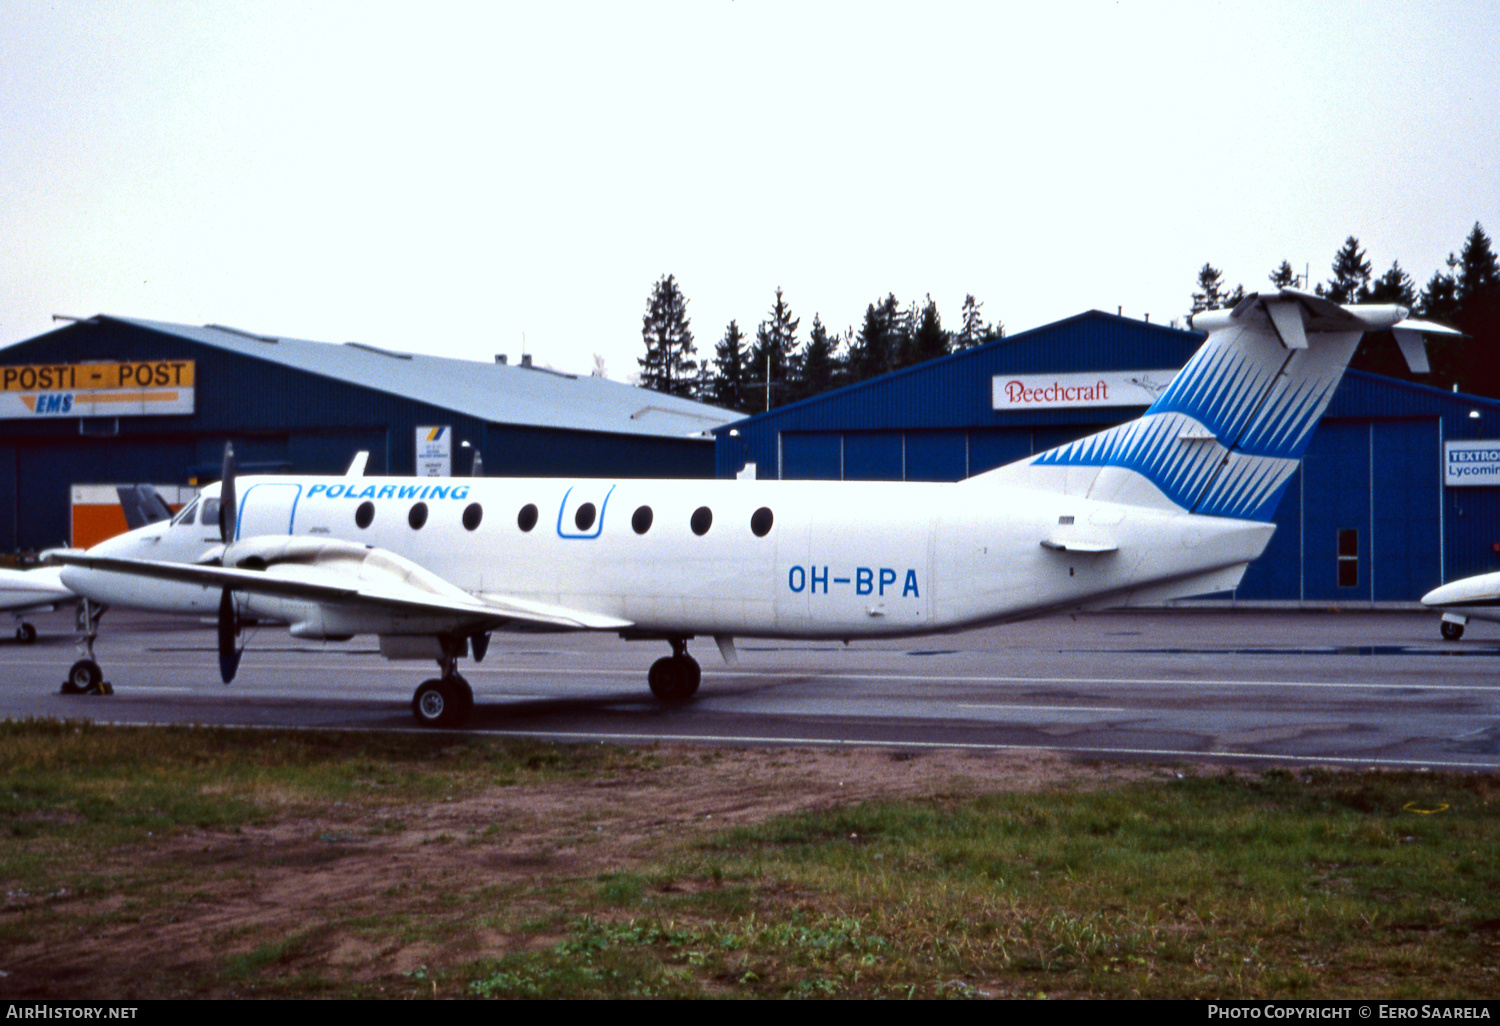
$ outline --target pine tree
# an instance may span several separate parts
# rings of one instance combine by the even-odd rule
[[[1464,347],[1466,355],[1464,376],[1467,388],[1483,396],[1500,397],[1500,267],[1488,237],[1477,221],[1467,238],[1455,269],[1456,326],[1465,333]]]
[[[784,404],[789,393],[788,386],[792,384],[792,358],[797,346],[796,334],[801,320],[793,317],[790,308],[785,302],[782,290],[778,285],[768,320],[762,321],[757,330],[756,341],[750,352],[749,376],[753,379],[762,374],[766,375],[765,409]]]
[[[708,393],[715,404],[741,412],[748,412],[752,409],[746,385],[747,376],[745,362],[745,337],[735,320],[731,320],[725,331],[724,337],[716,346],[713,374]]]
[[[928,293],[924,305],[914,319],[915,323],[911,333],[905,361],[906,365],[912,365],[946,355],[951,351],[950,334],[943,330],[936,304]]]
[[[1268,276],[1271,284],[1278,288],[1295,287],[1298,277],[1288,261],[1284,260],[1280,266]]]
[[[646,349],[646,356],[637,360],[641,368],[640,383],[642,387],[673,395],[692,397],[697,390],[699,379],[695,345],[686,311],[687,303],[672,275],[665,275],[653,287],[643,319],[642,334]]]
[[[839,339],[829,335],[819,316],[815,314],[808,341],[799,356],[798,362],[800,371],[788,397],[791,402],[821,394],[836,386],[839,372]]]
[[[962,315],[963,325],[952,341],[954,350],[967,349],[1004,336],[1003,324],[987,325],[982,319],[981,309],[983,304],[976,301],[973,294],[966,294]]]
[[[1500,286],[1500,267],[1491,245],[1491,241],[1482,228],[1480,223],[1476,222],[1467,239],[1459,261],[1456,277],[1457,292],[1456,297],[1460,305],[1465,305]]]
[[[1342,304],[1353,304],[1367,301],[1369,296],[1369,284],[1372,272],[1371,264],[1365,259],[1365,252],[1359,248],[1357,237],[1350,236],[1336,255],[1332,265],[1333,277],[1326,290],[1319,293],[1334,302]]]
[[[868,305],[861,328],[852,345],[848,365],[852,381],[863,381],[885,374],[899,366],[905,347],[908,334],[905,317],[894,294],[889,294],[882,302]]]
[[[1197,290],[1192,293],[1192,304],[1191,313],[1195,313],[1218,309],[1224,305],[1225,295],[1223,290],[1222,271],[1205,262],[1198,275],[1197,282]]]
[[[1417,296],[1413,281],[1400,266],[1398,261],[1394,261],[1391,268],[1377,280],[1368,293],[1368,301],[1374,303],[1395,304],[1414,309],[1417,303]]]
[[[1458,310],[1457,283],[1453,272],[1458,262],[1456,256],[1450,253],[1447,263],[1449,269],[1448,273],[1436,270],[1418,298],[1417,311],[1422,318],[1446,324],[1452,324]]]

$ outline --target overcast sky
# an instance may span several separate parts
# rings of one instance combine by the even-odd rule
[[[806,335],[816,312],[832,331],[859,325],[866,305],[892,291],[903,304],[931,295],[951,329],[969,292],[1013,333],[1094,308],[1167,322],[1186,313],[1197,271],[1207,260],[1253,291],[1284,258],[1322,282],[1345,236],[1357,235],[1379,275],[1397,259],[1421,287],[1478,222],[1500,231],[1500,7],[1490,0],[1435,3],[1317,2],[824,3],[793,0],[575,3],[450,3],[5,0],[0,6],[0,346],[51,330],[53,314],[130,316],[478,359],[529,351],[539,363],[586,373],[599,353],[617,381],[636,374],[647,294],[664,273],[681,282],[700,352],[710,354],[731,318],[752,336],[781,286]]]

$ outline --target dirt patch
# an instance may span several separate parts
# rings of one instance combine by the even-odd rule
[[[522,938],[502,928],[530,903],[539,922],[550,916],[546,884],[629,872],[702,835],[788,813],[886,797],[951,797],[1159,777],[1169,770],[1150,766],[1089,767],[1051,754],[972,754],[942,751],[913,755],[867,750],[761,750],[718,752],[663,748],[656,768],[627,770],[605,779],[490,788],[472,797],[396,807],[333,807],[315,816],[280,814],[271,825],[189,832],[121,855],[128,865],[95,867],[104,882],[81,895],[8,895],[0,915],[10,919],[42,902],[72,933],[0,937],[0,993],[7,997],[119,998],[228,997],[241,989],[220,981],[239,972],[245,992],[267,968],[411,989],[411,980],[452,962],[499,956],[548,940],[533,929]],[[168,897],[137,883],[137,893],[121,893],[107,884],[112,874],[150,880],[153,868],[181,882]],[[423,922],[420,930],[402,930],[407,920]]]

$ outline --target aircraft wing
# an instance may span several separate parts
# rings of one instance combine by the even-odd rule
[[[289,562],[256,569],[165,562],[71,553],[55,556],[61,563],[93,571],[230,590],[239,593],[340,607],[376,614],[453,618],[452,630],[488,630],[496,628],[558,630],[617,630],[633,625],[629,620],[504,595],[472,596],[453,586],[440,587],[434,580],[414,580],[410,574],[360,574],[343,565],[322,566],[315,562]]]
[[[60,582],[59,569],[52,567],[24,571],[10,570],[0,570],[0,611],[19,613],[48,610],[76,600],[77,596]]]

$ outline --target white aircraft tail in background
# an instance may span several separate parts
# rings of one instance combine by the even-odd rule
[[[1421,356],[1420,332],[1449,330],[1411,321],[1402,307],[1342,307],[1307,293],[1281,289],[1196,318],[1209,338],[1142,418],[959,483],[315,477],[237,477],[228,458],[223,481],[168,524],[154,524],[65,560],[64,582],[92,602],[184,612],[219,611],[221,676],[232,679],[239,661],[238,626],[244,616],[285,622],[298,638],[340,638],[375,633],[384,656],[436,660],[441,675],[418,686],[411,705],[419,721],[443,727],[465,721],[474,697],[457,668],[459,658],[484,656],[491,631],[595,630],[669,642],[673,652],[650,667],[649,687],[663,702],[685,701],[697,691],[701,671],[685,647],[694,636],[711,636],[730,661],[736,636],[853,639],[954,631],[1065,610],[1149,603],[1233,588],[1272,536],[1270,517],[1364,332],[1393,329],[1409,358]],[[85,686],[102,672],[91,657],[74,665],[70,680]]]

